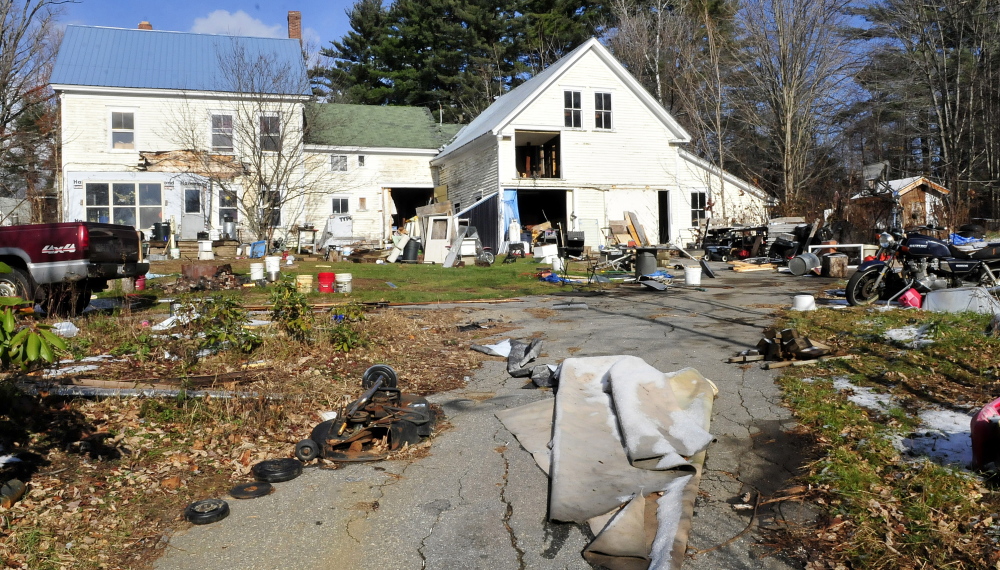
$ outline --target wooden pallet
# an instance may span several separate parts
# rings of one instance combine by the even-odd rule
[[[764,263],[758,264],[739,261],[732,261],[728,264],[732,266],[734,271],[742,273],[742,272],[765,271],[773,271],[777,269],[776,265],[772,263]]]

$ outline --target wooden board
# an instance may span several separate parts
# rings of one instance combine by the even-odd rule
[[[776,269],[775,265],[771,263],[756,264],[737,261],[733,261],[729,263],[733,268],[734,271],[739,272],[766,271],[772,271]]]
[[[625,212],[630,228],[630,232],[636,240],[637,245],[648,246],[650,243],[645,234],[643,227],[639,221],[638,216],[633,212]]]

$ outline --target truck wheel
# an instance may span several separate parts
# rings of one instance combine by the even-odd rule
[[[29,298],[30,281],[27,274],[21,268],[12,267],[10,273],[0,273],[0,297],[19,297],[30,301],[34,299]]]

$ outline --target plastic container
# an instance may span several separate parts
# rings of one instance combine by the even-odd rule
[[[815,298],[811,295],[796,295],[793,299],[793,305],[792,309],[798,311],[809,311],[816,310]]]
[[[264,279],[264,263],[250,263],[250,277],[252,281],[258,281]]]
[[[141,275],[135,278],[135,290],[140,291],[145,290],[146,280],[146,275]]]
[[[922,304],[922,296],[916,289],[910,288],[905,293],[900,296],[899,301],[902,306],[906,307],[921,308]]]
[[[335,290],[339,293],[352,293],[352,275],[349,273],[337,273],[335,276]]]
[[[702,268],[700,266],[689,266],[684,268],[685,278],[685,285],[692,286],[701,286],[701,280]]]
[[[170,258],[173,259],[180,259],[181,255],[180,250],[179,248],[172,248],[169,250]]]
[[[821,266],[821,262],[818,256],[812,253],[807,252],[795,257],[788,262],[788,267],[792,275],[801,276]]]
[[[335,273],[331,272],[323,272],[318,274],[318,291],[321,293],[332,293],[335,289]]]
[[[636,278],[654,273],[657,268],[656,249],[640,248],[636,250],[636,257],[635,268]]]
[[[281,257],[277,256],[268,256],[264,258],[265,262],[265,270],[268,272],[280,272],[281,261]]]
[[[313,288],[313,275],[309,274],[301,274],[296,276],[296,288],[299,293],[307,294],[312,292]]]
[[[411,263],[416,262],[418,259],[419,252],[422,246],[421,242],[419,240],[411,239],[404,245],[402,256],[402,262]]]

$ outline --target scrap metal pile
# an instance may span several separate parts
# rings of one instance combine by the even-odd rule
[[[432,433],[436,415],[425,398],[411,394],[404,394],[397,387],[398,379],[395,371],[387,365],[379,364],[371,367],[364,373],[362,383],[365,392],[355,401],[343,404],[333,417],[315,426],[309,439],[304,439],[296,445],[295,454],[302,461],[307,462],[319,458],[343,462],[375,461],[386,458],[390,452],[399,450],[408,445],[414,445]]]

